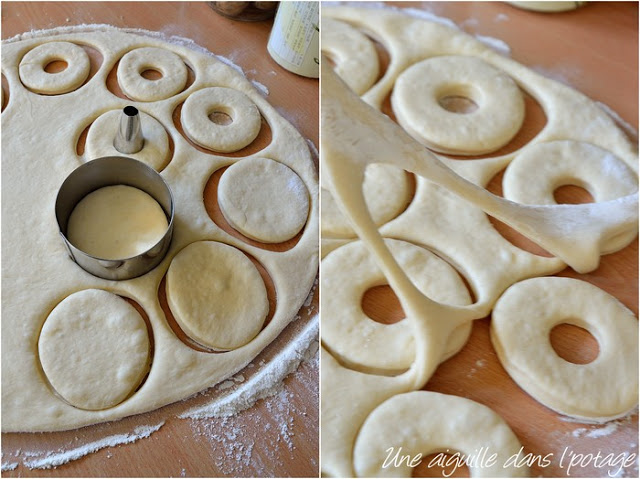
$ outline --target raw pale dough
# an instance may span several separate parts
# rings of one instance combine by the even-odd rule
[[[465,56],[441,56],[425,60],[410,67],[398,77],[391,98],[393,109],[399,124],[416,139],[430,148],[441,152],[466,155],[475,155],[492,152],[509,142],[519,130],[523,122],[525,110],[523,97],[517,85],[510,77],[478,58]],[[441,101],[451,97],[461,97],[473,101],[477,106],[476,111],[465,113],[450,111],[443,107]]]
[[[126,156],[142,162],[153,168],[157,171],[161,171],[167,164],[170,152],[167,132],[160,122],[143,111],[139,111],[142,134],[144,138],[143,148],[138,152],[124,155],[115,148],[114,143],[118,130],[122,113],[122,109],[107,112],[99,116],[90,126],[85,143],[86,159],[89,160],[105,156]]]
[[[38,352],[43,371],[52,388],[71,405],[84,409],[97,410],[114,407],[132,394],[149,370],[150,342],[145,322],[136,309],[117,295],[103,290],[89,289],[72,294],[59,303],[47,317],[38,341]]]
[[[263,281],[257,269],[244,253],[234,247],[221,243],[210,241],[200,241],[190,244],[175,256],[168,270],[166,290],[167,298],[171,311],[182,328],[196,342],[216,350],[231,350],[243,346],[255,337],[261,329],[269,309],[266,289]]]
[[[416,356],[410,369],[400,376],[391,377],[357,372],[323,351],[322,378],[322,473],[337,477],[374,474],[370,469],[353,471],[354,446],[365,455],[387,435],[387,428],[393,428],[397,420],[375,422],[368,430],[367,437],[358,437],[366,417],[375,417],[378,405],[395,394],[423,388],[438,364],[452,328],[487,315],[502,292],[513,284],[529,277],[552,274],[566,267],[563,259],[578,271],[590,271],[597,267],[599,257],[612,243],[611,236],[619,235],[630,242],[637,230],[637,195],[628,195],[613,201],[590,205],[523,207],[500,200],[481,189],[517,156],[535,148],[539,144],[560,139],[589,143],[621,159],[634,173],[638,170],[636,149],[608,115],[593,102],[571,88],[544,77],[495,52],[472,37],[453,28],[403,14],[390,8],[325,7],[322,14],[366,32],[374,32],[392,59],[383,77],[362,96],[362,101],[379,110],[392,92],[398,78],[406,76],[413,65],[443,57],[471,57],[498,72],[537,100],[546,113],[547,123],[534,139],[518,150],[490,158],[458,161],[430,153],[396,125],[367,106],[338,80],[324,61],[322,76],[322,125],[321,164],[324,184],[357,234],[367,246],[402,305],[416,341]],[[465,307],[437,304],[418,290],[391,254],[386,237],[423,245],[451,263],[468,280],[477,302]],[[365,172],[375,164],[391,165],[416,174],[416,193],[405,211],[381,227],[370,214],[362,192]],[[546,258],[527,253],[506,242],[490,225],[485,211],[524,233],[559,258]],[[329,261],[352,241],[351,237],[334,235],[323,238],[324,263]],[[446,427],[465,422],[456,413],[448,416]],[[410,445],[424,440],[421,429],[407,439]],[[384,450],[373,458],[380,462],[386,455]],[[419,94],[408,100],[419,105]],[[323,272],[323,282],[332,282]],[[395,114],[403,115],[398,104]],[[469,80],[476,89],[473,75]],[[411,415],[411,421],[421,418]]]
[[[257,157],[243,160],[232,165],[223,174],[220,180],[218,190],[218,202],[225,219],[237,230],[248,237],[266,243],[279,243],[293,238],[305,225],[309,211],[309,202],[308,193],[302,181],[297,174],[288,167],[270,159]]]
[[[241,149],[248,145],[258,136],[261,126],[261,119],[260,112],[254,103],[243,93],[233,89],[227,88],[214,87],[201,90],[191,95],[184,104],[181,114],[181,121],[185,132],[192,141],[202,147],[221,152],[233,152]],[[214,123],[209,117],[212,113],[223,113],[229,116],[233,122],[226,125]]]
[[[380,226],[396,217],[405,209],[411,198],[412,191],[409,176],[405,171],[391,165],[375,164],[369,166],[365,172],[365,178],[362,186],[363,192],[368,209],[376,225]],[[355,238],[355,232],[346,217],[341,213],[338,205],[328,189],[323,189],[321,199],[321,229],[323,237]]]
[[[375,46],[369,38],[358,30],[343,22],[323,17],[321,30],[322,40],[322,52],[335,63],[335,71],[355,93],[360,95],[366,92],[375,82],[379,74],[379,61]]]
[[[518,455],[521,445],[518,439],[503,419],[488,407],[465,398],[425,391],[415,391],[394,396],[375,409],[365,422],[356,441],[354,452],[354,465],[358,477],[412,477],[412,469],[405,461],[397,467],[393,464],[383,467],[384,462],[391,448],[413,458],[420,454],[424,457],[437,452],[461,453],[467,456],[478,455],[482,448],[487,452],[486,457],[496,454],[495,463],[476,461],[469,469],[470,477],[529,477],[529,468],[525,465],[517,467],[509,462],[510,457]]]
[[[354,242],[340,248],[323,260],[322,290],[321,305],[323,316],[322,338],[325,345],[333,354],[355,369],[382,374],[394,373],[408,369],[415,359],[415,347],[410,322],[405,320],[389,325],[376,322],[368,318],[362,309],[361,301],[365,292],[372,287],[386,284],[384,276],[362,242]],[[396,259],[420,291],[436,301],[447,304],[466,305],[471,303],[469,292],[457,272],[445,262],[424,248],[402,241],[387,239],[386,242]],[[449,338],[441,338],[447,345],[442,361],[454,355],[464,346],[471,332],[471,322],[466,322],[457,328]]]
[[[603,422],[626,414],[638,405],[638,322],[634,315],[614,297],[589,283],[570,278],[550,277],[525,280],[510,287],[497,302],[493,311],[491,326],[492,342],[503,366],[514,380],[539,402],[562,414],[590,421]],[[555,326],[565,322],[588,330],[599,342],[599,354],[595,360],[587,364],[573,364],[559,357],[552,348],[549,338],[550,331]]]
[[[124,185],[115,185],[101,188],[85,196],[74,208],[69,218],[67,228],[67,237],[72,244],[84,252],[101,259],[126,259],[143,253],[155,246],[167,231],[168,221],[165,212],[156,200],[148,194],[139,189]]]
[[[188,76],[186,66],[183,60],[175,53],[162,48],[150,47],[134,49],[123,56],[118,67],[117,76],[118,83],[122,91],[130,98],[137,101],[157,101],[166,99],[182,91],[186,84]],[[154,70],[160,72],[162,77],[155,80],[146,79],[141,74],[147,70]]]
[[[192,395],[235,374],[271,343],[298,313],[316,279],[318,260],[318,174],[306,141],[241,73],[214,57],[175,41],[170,43],[151,33],[144,35],[128,33],[108,26],[90,26],[24,34],[2,44],[1,69],[9,84],[11,100],[2,114],[2,344],[2,429],[8,431],[36,431],[69,429],[111,420],[147,411]],[[129,51],[152,46],[175,53],[193,68],[195,80],[189,89],[163,101],[144,103],[144,111],[162,124],[174,142],[174,156],[161,174],[171,188],[175,199],[175,227],[171,247],[162,263],[146,275],[126,281],[110,281],[91,276],[70,260],[59,234],[53,211],[57,192],[64,179],[88,157],[76,154],[76,146],[82,131],[103,113],[129,106],[132,101],[117,97],[106,88],[106,79],[114,64]],[[196,150],[174,125],[172,114],[191,93],[214,86],[241,92],[255,104],[271,127],[272,140],[259,154],[288,166],[302,179],[310,199],[309,218],[296,245],[286,251],[276,252],[254,247],[223,231],[209,218],[203,200],[204,187],[213,173],[230,163],[229,159]],[[154,355],[148,377],[126,401],[105,410],[89,411],[73,407],[55,395],[42,376],[37,351],[37,339],[48,313],[69,295],[85,289],[104,289],[135,300],[147,314],[153,331]],[[221,241],[254,257],[267,270],[277,292],[274,315],[258,335],[241,348],[223,353],[200,352],[183,343],[174,333],[164,316],[158,297],[159,286],[175,254],[196,241]],[[19,80],[18,65],[24,53],[51,39],[87,45],[103,53],[103,62],[91,80],[68,96],[47,97],[30,92]]]
[[[67,93],[76,89],[83,84],[90,72],[90,62],[87,53],[78,45],[67,42],[49,42],[32,49],[22,58],[19,68],[20,79],[25,86],[35,92],[51,95]],[[67,67],[62,71],[55,73],[49,73],[44,69],[48,64],[56,61],[63,61],[67,63]]]

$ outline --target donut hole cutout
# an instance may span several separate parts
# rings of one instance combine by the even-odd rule
[[[60,393],[52,383],[45,371],[40,353],[39,345],[35,350],[37,368],[42,379],[51,392],[60,400],[70,406],[76,409],[86,411],[102,411],[114,408],[122,404],[135,395],[144,385],[150,373],[153,363],[155,351],[155,343],[152,325],[148,315],[142,306],[135,299],[120,295],[115,292],[104,290],[105,293],[110,293],[132,306],[140,316],[144,323],[148,340],[148,345],[147,360],[144,374],[138,382],[125,397],[119,400],[118,402],[102,408],[92,408],[82,407],[72,403]],[[37,343],[40,344],[46,320],[42,325],[38,334],[38,338]],[[105,322],[111,324],[109,320]],[[56,308],[61,304],[59,302]],[[49,315],[53,312],[52,310]]]
[[[422,457],[420,463],[413,469],[411,477],[418,478],[442,478],[471,477],[468,465],[462,461],[464,457],[459,453],[449,451],[443,452],[433,453]]]
[[[492,158],[509,154],[519,150],[528,144],[543,130],[547,123],[547,117],[545,112],[541,105],[530,95],[525,91],[521,89],[522,94],[525,106],[525,114],[523,123],[520,129],[508,143],[497,150],[492,152],[480,155],[456,155],[437,152],[440,155],[449,158],[459,160]],[[480,103],[474,99],[474,95],[464,94],[447,93],[439,97],[439,105],[448,111],[453,111],[448,108],[466,110],[464,111],[454,111],[452,112],[463,114],[469,114],[474,112],[480,107]],[[381,112],[397,123],[396,117],[391,105],[391,96],[392,92],[391,90],[384,100],[381,107]],[[449,105],[442,105],[443,101]],[[444,99],[448,97],[454,97],[446,100]]]
[[[367,317],[376,322],[383,324],[393,324],[401,321],[405,319],[406,315],[397,296],[389,285],[381,285],[370,288],[362,295],[361,306]]]
[[[594,361],[599,355],[599,345],[597,340],[588,330],[570,323],[566,322],[557,325],[550,330],[549,338],[552,348],[559,357],[573,364],[588,364]]]
[[[200,352],[215,354],[223,354],[231,351],[223,351],[215,350],[199,343],[186,334],[177,321],[170,308],[167,300],[166,287],[166,272],[160,283],[158,290],[158,299],[168,324],[176,337],[184,344],[190,348]],[[264,322],[261,331],[265,329],[272,319],[275,313],[277,305],[277,296],[275,286],[271,277],[266,269],[257,259],[247,253],[243,252],[252,262],[258,271],[264,283],[266,289],[269,308]]]
[[[8,104],[10,99],[10,95],[9,84],[3,73],[1,76],[1,81],[0,83],[2,91],[1,102],[1,110],[4,111],[4,110]]]
[[[555,257],[552,254],[514,229],[490,215],[487,215],[489,221],[494,228],[504,239],[517,248],[535,255],[543,257]],[[503,197],[502,182],[505,170],[502,170],[491,179],[486,188],[490,192],[497,196]]]
[[[173,110],[172,118],[174,125],[182,137],[190,146],[203,153],[218,156],[236,158],[250,156],[259,152],[268,146],[272,140],[272,131],[268,122],[261,114],[261,126],[257,137],[247,146],[237,151],[228,153],[209,150],[198,145],[189,138],[184,131],[181,121],[181,113],[184,101]],[[217,122],[223,119],[216,115],[216,121],[212,119],[210,114],[209,119],[216,124],[225,124]],[[229,115],[220,109],[216,109],[213,113],[219,112],[229,116]],[[233,124],[233,121],[230,122],[225,125]]]
[[[149,68],[141,72],[140,75],[147,80],[156,81],[162,78],[163,77],[163,73],[158,70]]]
[[[229,125],[235,120],[230,116],[228,112],[222,111],[214,111],[207,116],[215,124],[224,126]]]
[[[44,67],[44,71],[48,73],[53,74],[59,73],[67,69],[68,65],[68,63],[61,59],[59,60],[54,60],[50,62]]]
[[[126,96],[119,86],[117,79],[117,73],[120,62],[120,60],[118,60],[107,75],[106,83],[106,87],[114,96],[130,101],[135,101]],[[160,71],[151,68],[147,68],[140,73],[142,77],[148,80],[157,80],[163,77]],[[195,73],[192,67],[185,61],[185,64],[187,68],[187,81],[182,92],[188,90],[195,81]]]
[[[205,186],[203,193],[203,200],[205,208],[211,220],[220,228],[229,234],[237,238],[250,245],[266,250],[278,252],[284,252],[296,246],[303,234],[306,228],[306,224],[296,236],[282,243],[263,243],[250,238],[244,235],[231,226],[226,220],[218,202],[218,186],[221,178],[228,166],[216,170],[210,177]]]
[[[563,185],[556,188],[553,193],[554,200],[559,204],[579,204],[592,203],[595,201],[589,190],[582,185],[576,184],[566,184],[568,185]]]

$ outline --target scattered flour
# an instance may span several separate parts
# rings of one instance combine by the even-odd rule
[[[256,80],[250,80],[251,82],[258,91],[265,97],[269,96],[269,91],[267,87],[263,84],[259,82]]]
[[[103,438],[69,450],[61,450],[58,452],[47,452],[42,456],[24,461],[24,465],[31,469],[47,469],[61,465],[102,449],[123,444],[129,444],[148,437],[159,429],[164,425],[164,421],[154,426],[140,426],[135,428],[132,434],[119,434]]]
[[[509,19],[508,15],[507,15],[503,13],[500,13],[496,15],[494,19],[494,22],[501,22],[508,21]]]
[[[488,362],[486,359],[479,359],[481,360],[477,360],[475,363],[477,367],[481,368],[486,366]]]
[[[14,462],[8,463],[2,462],[0,469],[2,472],[15,470],[18,466],[19,463],[18,462]]]
[[[481,35],[476,33],[475,38],[495,51],[503,56],[510,57],[511,49],[507,43],[500,39],[489,36]]]

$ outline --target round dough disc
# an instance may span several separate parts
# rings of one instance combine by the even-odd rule
[[[216,350],[229,350],[236,349],[250,342],[260,331],[267,315],[269,307],[266,289],[260,274],[252,262],[240,250],[228,245],[212,241],[198,241],[187,246],[174,257],[168,270],[166,288],[168,304],[179,325],[192,339],[203,345]]]
[[[72,244],[84,252],[98,258],[112,260],[129,258],[143,253],[157,244],[167,231],[168,225],[166,214],[157,201],[148,194],[134,187],[123,185],[115,185],[101,188],[87,195],[76,205],[69,218],[67,228],[67,237]]]
[[[103,290],[89,289],[72,294],[57,305],[45,321],[38,342],[39,358],[46,377],[56,392],[70,404],[81,409],[96,410],[114,407],[132,394],[141,382],[149,368],[150,341],[145,321],[134,307],[118,296]]]
[[[296,173],[284,164],[265,158],[252,158],[239,161],[228,168],[221,177],[218,189],[218,200],[222,213],[231,226],[249,238],[266,243],[279,243],[293,238],[305,225],[309,210],[309,194],[304,184]]]
[[[151,116],[139,110],[142,135],[144,139],[143,147],[139,152],[124,155],[142,162],[160,172],[168,161],[169,149],[169,141],[167,133],[161,123]],[[85,145],[86,161],[105,156],[124,156],[114,147],[114,140],[117,134],[123,110],[113,110],[99,116],[91,125],[88,132]]]
[[[463,56],[439,56],[416,63],[398,77],[391,98],[393,110],[400,125],[417,140],[437,151],[454,154],[475,155],[492,152],[507,144],[519,130],[524,120],[525,109],[523,96],[515,82],[507,75],[479,58]],[[477,110],[467,113],[450,111],[441,106],[441,100],[453,97],[469,98],[478,106]]]

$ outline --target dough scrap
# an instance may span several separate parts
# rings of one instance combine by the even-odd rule
[[[139,111],[142,134],[144,138],[143,148],[139,152],[125,155],[144,163],[158,171],[162,170],[169,160],[169,139],[166,131],[160,122],[143,111]],[[124,156],[114,147],[114,142],[119,126],[122,109],[109,111],[101,115],[91,124],[86,138],[84,159],[87,161],[104,156]]]
[[[328,18],[323,18],[321,34],[322,38],[321,46],[323,54],[327,55],[335,64],[336,72],[354,92],[360,95],[366,92],[375,82],[379,74],[379,60],[374,44],[367,36],[346,23]]]
[[[184,103],[181,114],[181,121],[185,132],[192,141],[202,147],[215,151],[228,153],[237,151],[248,145],[258,136],[261,126],[261,118],[259,110],[253,102],[243,93],[229,88],[212,87],[201,90],[191,95]],[[231,117],[232,123],[227,125],[216,124],[208,117],[213,113],[223,113]]]
[[[308,193],[300,177],[286,165],[270,159],[256,157],[242,160],[232,165],[223,174],[218,185],[218,200],[221,211],[231,226],[249,238],[266,243],[279,243],[293,238],[304,226],[307,220],[309,209],[309,200]]]
[[[362,242],[353,242],[338,249],[321,262],[323,273],[321,286],[322,294],[323,329],[322,338],[325,345],[333,354],[354,369],[381,374],[388,374],[409,369],[415,358],[415,347],[410,322],[405,320],[389,325],[378,323],[367,317],[362,309],[361,302],[364,293],[372,287],[386,284],[384,276]],[[464,282],[453,268],[428,250],[403,241],[387,239],[386,242],[395,257],[419,290],[436,301],[448,304],[466,305],[472,302]],[[447,345],[442,361],[454,355],[464,346],[471,332],[472,322],[466,322],[454,330],[452,336],[442,339]]]
[[[66,236],[72,244],[84,252],[97,258],[114,260],[130,258],[145,252],[157,244],[167,231],[168,221],[165,212],[155,199],[140,189],[124,185],[116,185],[100,188],[87,195],[75,206],[68,220]]]
[[[198,343],[216,350],[230,350],[239,348],[253,339],[261,329],[268,312],[269,307],[265,285],[257,269],[244,253],[233,247],[225,244],[211,241],[199,241],[186,247],[175,256],[168,270],[166,288],[168,303],[175,318],[185,332]]]
[[[184,90],[188,77],[187,68],[183,60],[177,54],[162,48],[152,47],[143,47],[130,51],[123,56],[118,67],[117,76],[118,84],[125,95],[134,100],[146,102],[164,100]],[[142,76],[143,72],[150,69],[158,71],[162,74],[161,78],[154,80],[147,79]]]
[[[51,31],[28,32],[2,43],[1,69],[9,84],[11,98],[2,114],[2,278],[2,362],[12,366],[2,370],[2,431],[50,431],[76,428],[142,413],[194,395],[238,372],[270,344],[295,317],[304,304],[318,272],[318,174],[306,141],[243,75],[214,56],[151,32],[135,34],[107,26],[77,26]],[[88,274],[69,259],[52,213],[58,189],[68,174],[86,160],[75,152],[81,132],[104,112],[121,109],[131,103],[110,93],[105,84],[113,67],[127,52],[144,47],[156,47],[177,54],[194,72],[194,84],[177,96],[144,104],[143,111],[160,122],[174,142],[173,157],[161,174],[173,192],[175,203],[175,226],[171,246],[164,260],[146,275],[126,281],[108,281]],[[229,159],[195,149],[174,125],[173,112],[190,94],[213,85],[240,91],[255,104],[271,128],[272,140],[260,153],[293,169],[303,182],[310,198],[309,218],[295,246],[281,253],[252,246],[219,228],[208,215],[202,198],[206,183],[214,172],[231,163]],[[154,356],[147,380],[126,401],[105,410],[91,411],[73,407],[54,394],[42,376],[37,353],[37,339],[48,313],[69,294],[86,289],[104,289],[124,297],[134,298],[148,316],[153,332]],[[266,269],[278,294],[273,315],[258,336],[242,347],[222,355],[199,351],[182,342],[168,324],[158,298],[159,287],[175,254],[196,241],[220,241],[248,253]],[[33,93],[20,82],[18,67],[24,52],[51,40],[87,45],[103,53],[103,61],[92,78],[73,93],[52,98]],[[315,321],[304,314],[302,321]]]
[[[491,339],[500,361],[512,378],[528,393],[544,405],[565,415],[594,422],[603,422],[625,415],[638,405],[638,322],[634,315],[614,297],[589,283],[571,278],[549,277],[525,280],[510,287],[494,306],[491,324]],[[549,337],[552,327],[566,322],[587,329],[598,341],[600,350],[597,358],[589,364],[573,364],[559,357],[552,348]]]
[[[150,355],[150,342],[145,322],[135,308],[117,295],[103,290],[89,289],[72,294],[59,303],[47,317],[38,341],[39,358],[44,372],[49,382],[56,392],[70,404],[78,408],[96,410],[113,407],[125,400],[139,385],[149,369]]]
[[[495,151],[510,141],[520,129],[524,120],[525,111],[523,95],[512,78],[481,59],[469,56],[437,56],[412,65],[397,78],[391,97],[392,106],[398,122],[411,136],[432,149],[441,152],[466,155],[476,155]],[[467,113],[450,112],[439,103],[447,97],[461,97],[471,99],[477,106],[477,110]]]
[[[62,94],[75,90],[84,83],[90,73],[90,62],[87,53],[78,45],[68,42],[54,42],[42,44],[32,49],[22,58],[19,68],[20,79],[25,86],[35,92],[50,95]],[[67,63],[67,67],[63,71],[55,73],[47,73],[44,68],[50,63],[55,61],[63,61]]]
[[[529,468],[525,465],[518,467],[509,463],[509,457],[519,454],[521,443],[503,419],[491,409],[481,404],[465,398],[426,391],[414,391],[392,397],[375,409],[365,422],[356,441],[354,452],[354,464],[358,477],[412,477],[412,469],[405,461],[397,467],[392,463],[382,467],[391,448],[413,458],[420,454],[424,456],[441,451],[460,452],[466,456],[477,455],[482,448],[487,451],[487,456],[497,454],[495,463],[491,464],[487,461],[476,461],[469,467],[470,477],[529,477]]]

